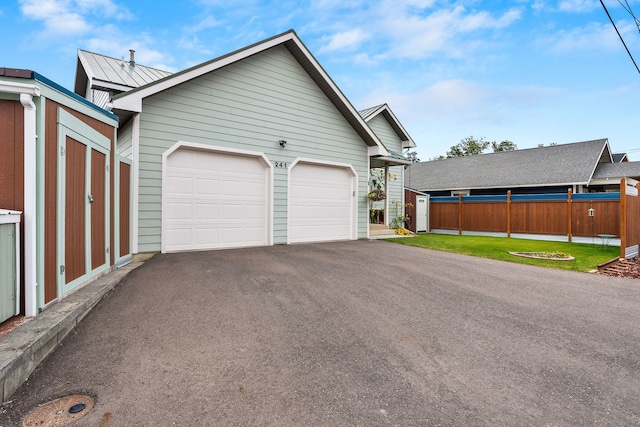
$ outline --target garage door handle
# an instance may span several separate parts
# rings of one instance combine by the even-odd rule
[[[88,196],[88,199],[89,203],[93,203],[94,201],[93,197],[90,193]]]

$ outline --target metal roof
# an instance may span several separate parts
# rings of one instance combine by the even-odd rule
[[[405,174],[405,185],[423,191],[479,189],[484,188],[505,188],[584,184],[589,183],[599,163],[611,163],[612,159],[607,138],[596,140],[547,146],[528,149],[460,157],[426,162],[414,163],[407,168]]]
[[[172,74],[171,72],[165,71],[150,67],[144,66],[134,62],[118,59],[78,49],[78,63],[76,71],[75,92],[83,95],[86,90],[88,80],[91,80],[91,89],[113,90],[120,92],[136,88],[161,79]]]

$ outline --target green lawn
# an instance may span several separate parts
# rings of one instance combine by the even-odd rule
[[[481,257],[512,262],[546,267],[584,272],[595,269],[597,265],[618,257],[621,249],[617,246],[601,247],[599,239],[596,239],[595,244],[572,243],[479,236],[435,234],[421,234],[410,238],[386,239],[390,242],[401,244]],[[572,261],[554,261],[533,259],[514,256],[508,252],[558,252],[572,256],[576,259]]]

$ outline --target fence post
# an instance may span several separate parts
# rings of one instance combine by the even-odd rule
[[[462,235],[462,193],[459,193],[458,196],[459,199],[458,204],[458,215],[459,235]]]
[[[508,190],[507,193],[507,238],[510,238],[511,232],[511,190]]]
[[[626,258],[627,234],[627,206],[626,183],[626,179],[622,178],[620,182],[620,243],[620,258]]]
[[[572,190],[570,187],[568,190],[567,208],[568,226],[568,242],[572,243]]]

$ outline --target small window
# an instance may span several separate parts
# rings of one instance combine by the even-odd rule
[[[452,190],[451,192],[451,196],[457,196],[461,194],[463,196],[469,196],[470,194],[470,190]]]

